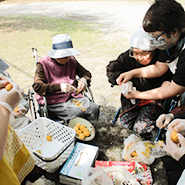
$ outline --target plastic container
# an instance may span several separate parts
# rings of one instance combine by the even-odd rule
[[[32,122],[27,126],[23,129],[18,132],[19,137],[28,149],[33,156],[34,160],[35,158],[36,165],[40,167],[50,173],[52,173],[56,171],[66,160],[68,158],[74,147],[75,137],[76,132],[71,128],[44,117],[40,117]],[[48,135],[52,138],[49,142],[46,138]]]
[[[140,185],[140,184],[127,170],[120,166],[112,166],[114,167],[110,167],[102,168],[101,167],[93,168],[94,167],[86,168],[83,172],[83,174],[82,185],[124,185],[122,184],[129,185]]]
[[[112,166],[114,167],[110,167],[104,168],[104,170],[109,176],[110,177],[112,178],[114,184],[116,185],[120,185],[124,184],[129,185],[140,185],[140,183],[125,169],[123,168],[125,167],[117,166]]]

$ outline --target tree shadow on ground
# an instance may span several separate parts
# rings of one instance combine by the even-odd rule
[[[114,121],[114,115],[115,117],[116,111],[117,111],[115,107],[111,106],[102,106],[101,104],[100,109],[100,113],[99,120],[97,121],[108,123],[112,123],[113,119]]]

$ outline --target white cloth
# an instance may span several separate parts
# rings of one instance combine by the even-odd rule
[[[177,185],[185,185],[185,169],[181,175],[180,179],[178,180]]]
[[[129,82],[124,83],[120,86],[120,90],[123,95],[125,94],[126,96],[129,92],[133,91],[136,91],[136,89],[137,88],[133,87],[133,83],[131,81],[127,81]],[[130,100],[132,104],[136,104],[136,103],[135,99],[132,99]]]
[[[133,87],[133,83],[131,81],[127,81],[129,82],[124,83],[120,86],[120,90],[123,95],[128,95],[128,93],[132,91],[136,91],[136,89],[137,88]]]
[[[166,63],[170,69],[173,74],[175,74],[175,72],[176,70],[179,57],[179,55],[175,60],[169,63]],[[185,43],[182,49],[182,50],[185,49]]]
[[[0,105],[4,106],[10,113],[9,120],[10,123],[14,122],[15,119],[13,113],[13,109],[12,108],[8,103],[0,101]]]
[[[177,63],[179,58],[178,56],[174,61],[170,63],[166,63],[173,74],[175,74],[175,71],[177,67]]]

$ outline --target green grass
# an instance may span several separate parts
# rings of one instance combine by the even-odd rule
[[[81,22],[59,19],[60,18],[37,17],[30,17],[25,16],[21,17],[0,17],[0,26],[1,36],[0,34],[1,41],[0,45],[1,57],[14,66],[17,66],[17,68],[21,68],[25,66],[23,70],[27,71],[26,67],[31,67],[32,63],[30,63],[30,56],[31,56],[30,52],[32,47],[37,47],[42,53],[40,54],[45,55],[50,50],[53,36],[60,33],[68,33],[71,37],[74,43],[82,44],[83,41],[82,36],[86,35],[86,37],[91,37],[90,35],[94,34],[98,34],[98,32],[92,29],[92,28]],[[29,71],[33,77],[33,71]],[[15,65],[15,61],[18,61]],[[86,45],[84,41],[85,46]]]
[[[10,68],[8,70],[13,80],[19,84],[21,88],[25,88],[26,92],[32,85],[35,71],[35,60],[31,48],[33,47],[38,49],[38,55],[42,57],[46,55],[49,51],[51,49],[53,36],[60,33],[68,33],[72,39],[74,48],[82,54],[76,57],[78,61],[92,73],[93,77],[92,88],[96,97],[100,97],[105,88],[111,88],[107,81],[106,72],[106,66],[110,60],[117,58],[119,54],[128,48],[128,33],[125,34],[121,33],[105,33],[99,30],[101,26],[94,23],[66,20],[58,18],[51,18],[43,16],[38,17],[32,16],[22,16],[18,17],[14,16],[15,17],[0,17],[0,58],[9,64]],[[112,88],[109,93],[111,99],[112,93]],[[117,98],[118,106],[119,104],[119,98]],[[115,100],[113,100],[114,104]]]
[[[60,32],[66,32],[70,31],[71,32],[75,32],[79,29],[83,31],[87,31],[90,32],[94,31],[90,26],[94,25],[92,23],[89,27],[87,24],[80,22],[68,20],[66,20],[58,18],[50,18],[42,16],[34,16],[30,17],[24,16],[20,16],[22,17],[0,17],[0,29],[6,31],[6,32],[10,32],[18,30],[23,31],[28,31],[29,29],[42,30],[55,31],[53,30]]]

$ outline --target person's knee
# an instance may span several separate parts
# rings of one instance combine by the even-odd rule
[[[143,134],[151,132],[152,129],[150,129],[146,127],[146,123],[144,124],[142,124],[138,122],[136,122],[133,127],[133,131],[139,134]]]

